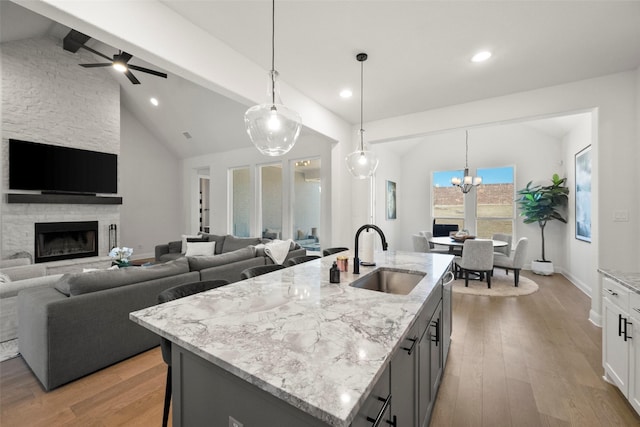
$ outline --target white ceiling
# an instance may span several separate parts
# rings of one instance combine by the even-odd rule
[[[640,66],[640,1],[419,1],[384,1],[278,0],[276,4],[276,67],[284,81],[351,123],[360,121],[360,65],[354,57],[360,51],[368,52],[369,58],[364,64],[364,119],[370,121],[634,69]],[[133,86],[123,76],[113,74],[121,82],[123,104],[161,141],[182,158],[251,145],[244,131],[242,116],[246,107],[174,75],[166,80],[136,72],[142,84]],[[271,1],[205,1],[169,0],[162,3],[222,41],[266,70],[270,69]],[[0,1],[0,42],[48,34],[61,39],[69,29],[6,1]],[[487,63],[471,64],[469,56],[481,49],[491,49],[494,55]],[[342,100],[337,93],[346,86],[354,90],[354,98]],[[148,102],[150,95],[160,99],[161,105],[154,110]],[[150,68],[158,68],[135,57],[131,63]],[[186,130],[194,137],[188,142],[182,134]],[[86,72],[111,72],[104,69],[93,69]],[[111,48],[97,43],[94,47]],[[204,45],[201,54],[208,54]]]

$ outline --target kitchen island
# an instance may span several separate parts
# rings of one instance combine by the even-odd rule
[[[329,283],[329,270],[337,255],[330,256],[132,313],[130,319],[172,342],[173,380],[173,426],[201,425],[250,427],[255,426],[373,426],[377,418],[402,427],[427,424],[446,359],[450,327],[450,290],[443,293],[443,279],[453,259],[452,255],[388,251],[375,253],[376,267],[361,267],[359,275],[342,271],[340,284]],[[351,287],[351,283],[382,268],[426,274],[406,296]]]

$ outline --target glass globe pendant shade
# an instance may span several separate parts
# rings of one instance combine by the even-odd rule
[[[267,102],[249,108],[245,113],[244,117],[246,130],[252,142],[262,154],[270,156],[280,156],[285,154],[294,146],[301,132],[301,118],[298,113],[282,104],[279,94],[279,87],[276,80],[278,72],[273,69],[270,73],[270,81]]]
[[[368,150],[364,143],[361,141],[359,148],[345,157],[347,168],[354,178],[363,179],[373,176],[378,165],[379,161],[377,154],[373,151]]]

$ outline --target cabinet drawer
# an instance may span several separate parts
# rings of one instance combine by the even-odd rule
[[[634,292],[630,292],[629,312],[630,316],[634,318],[639,321],[640,321],[640,294],[638,294]]]
[[[630,293],[629,289],[622,285],[604,276],[603,281],[603,297],[607,299],[620,308],[627,313],[629,310],[629,299]]]

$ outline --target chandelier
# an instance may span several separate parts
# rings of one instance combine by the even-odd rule
[[[355,57],[361,64],[361,115],[360,138],[360,142],[358,148],[353,152],[349,154],[346,158],[347,167],[349,171],[355,178],[362,179],[370,177],[374,174],[379,162],[378,158],[375,152],[368,150],[364,142],[363,133],[364,135],[363,122],[363,63],[369,56],[365,53],[360,53]]]
[[[278,75],[274,65],[275,51],[275,0],[272,0],[272,35],[271,39],[272,45],[271,69],[269,73],[269,82],[266,102],[249,108],[245,113],[244,117],[246,130],[253,143],[262,154],[270,156],[279,156],[285,154],[294,146],[301,130],[301,117],[297,112],[283,105],[280,96],[279,85],[277,81]]]
[[[465,153],[465,161],[464,176],[461,180],[459,177],[453,177],[451,180],[452,185],[459,187],[464,194],[467,194],[473,188],[481,184],[483,178],[479,177],[474,177],[470,175],[468,165],[468,131],[465,131],[466,138],[465,139],[466,150]]]

